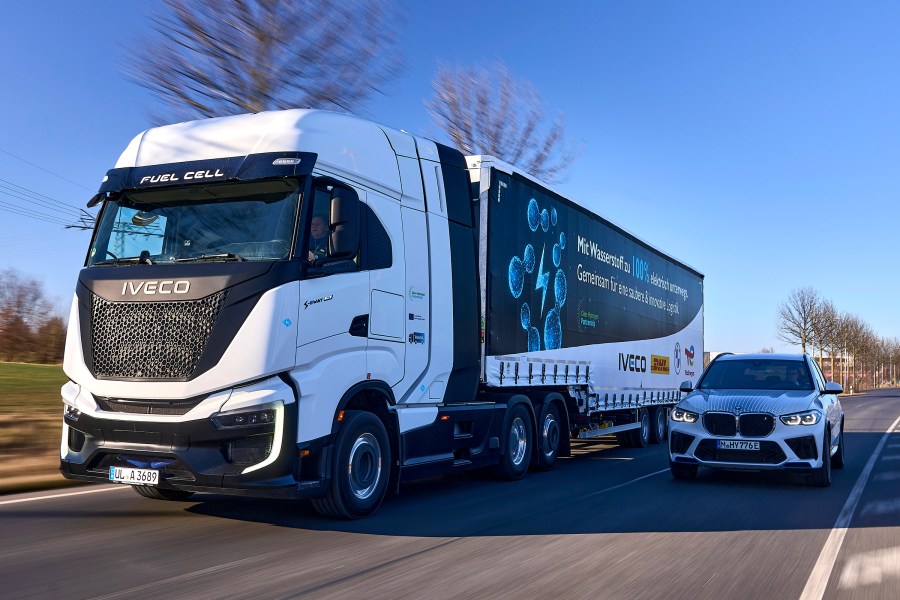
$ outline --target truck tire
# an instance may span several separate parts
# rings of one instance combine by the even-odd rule
[[[640,427],[634,430],[627,432],[630,435],[631,441],[630,447],[645,447],[650,443],[651,429],[650,416],[647,409],[639,409],[638,420]]]
[[[542,470],[549,470],[553,468],[558,457],[562,438],[562,432],[558,407],[556,403],[550,402],[544,405],[539,422],[538,433],[538,448],[537,469]]]
[[[695,479],[698,471],[697,465],[691,465],[676,463],[670,460],[669,463],[671,473],[674,479],[685,480],[690,480]]]
[[[533,440],[533,432],[530,413],[523,404],[516,404],[509,408],[505,422],[505,426],[503,434],[502,446],[505,450],[501,456],[496,472],[500,478],[508,480],[517,480],[522,478],[527,472],[531,459]]]
[[[829,452],[831,435],[829,427],[824,431],[822,465],[811,473],[809,481],[810,485],[814,487],[830,487],[832,480],[831,468],[832,462]]]
[[[135,492],[143,497],[157,500],[178,501],[184,501],[189,499],[193,494],[193,492],[178,490],[165,489],[147,486],[136,485],[131,487]]]
[[[651,416],[650,420],[651,424],[650,430],[649,441],[652,445],[666,442],[667,424],[667,413],[665,407],[656,407],[651,409]]]
[[[356,519],[369,516],[377,510],[386,495],[391,467],[391,456],[390,443],[384,425],[378,417],[369,412],[348,410],[335,441],[328,491],[325,497],[311,500],[315,510],[324,516],[335,518]]]

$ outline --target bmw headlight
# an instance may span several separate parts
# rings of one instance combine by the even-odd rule
[[[811,410],[803,412],[790,414],[781,416],[780,419],[785,425],[793,426],[800,425],[804,425],[808,426],[817,424],[820,420],[821,414],[819,411]]]
[[[671,417],[673,421],[678,422],[693,423],[697,421],[699,417],[698,413],[696,413],[677,407],[672,410]]]

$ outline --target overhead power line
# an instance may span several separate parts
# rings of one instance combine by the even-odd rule
[[[77,186],[90,192],[95,191],[90,188],[47,169],[6,150],[0,148],[0,153],[2,153],[12,157],[58,178],[62,180]]]
[[[53,203],[68,208],[80,209],[80,206],[59,200],[8,180],[0,178],[0,187],[13,190],[14,191],[31,196],[36,200],[40,201]]]

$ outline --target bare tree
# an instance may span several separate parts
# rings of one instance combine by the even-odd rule
[[[451,68],[441,65],[432,81],[433,95],[426,103],[427,109],[435,123],[452,141],[455,146],[466,154],[488,154],[521,167],[531,174],[550,182],[556,181],[581,152],[566,139],[564,118],[560,112],[554,117],[548,115],[549,110],[532,84],[525,80],[514,77],[503,63],[495,62],[487,65]]]
[[[392,2],[381,0],[164,0],[168,10],[152,18],[154,32],[134,46],[127,75],[168,105],[172,117],[192,119],[274,109],[305,107],[351,110],[399,72],[401,60],[394,47],[399,16]]]
[[[810,287],[793,290],[787,300],[779,306],[777,314],[778,321],[777,332],[779,339],[787,343],[801,345],[801,351],[805,354],[807,346],[811,341],[814,335],[814,321],[820,302],[818,293]]]
[[[759,353],[767,354],[771,354],[774,353],[774,347],[770,346],[766,347],[764,347],[759,350]]]
[[[41,281],[28,277],[13,269],[0,270],[0,359],[7,361],[29,362],[37,360],[56,362],[60,359],[65,338],[65,321],[54,313],[54,308],[46,298]]]

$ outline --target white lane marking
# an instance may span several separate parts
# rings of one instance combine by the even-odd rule
[[[900,577],[900,546],[884,549],[853,555],[849,560],[842,573],[839,585],[840,589],[850,589],[862,586],[881,583],[885,577]]]
[[[120,490],[131,486],[120,485],[115,486],[104,486],[103,488],[86,490],[52,495],[11,500],[0,501],[0,505],[7,505],[51,499],[72,496]]]
[[[870,456],[834,525],[811,572],[805,587],[799,600],[821,600],[826,589],[838,555],[854,512],[877,459],[891,433],[900,422],[899,416],[885,433]]]
[[[900,443],[896,443],[892,444],[888,444],[886,447],[890,449],[900,449]]]
[[[871,515],[869,514],[880,515],[888,514],[896,512],[900,512],[900,498],[890,500],[874,501],[865,505],[860,513],[860,516]]]
[[[883,472],[875,475],[872,481],[895,481],[900,480],[900,471],[890,471],[888,472]]]
[[[881,460],[886,461],[895,461],[900,460],[900,454],[896,455],[886,455],[881,457]]]
[[[579,499],[582,499],[606,493],[629,485],[648,478],[670,471],[671,469],[667,468],[634,479],[627,482],[598,491],[590,493],[580,497]]]

